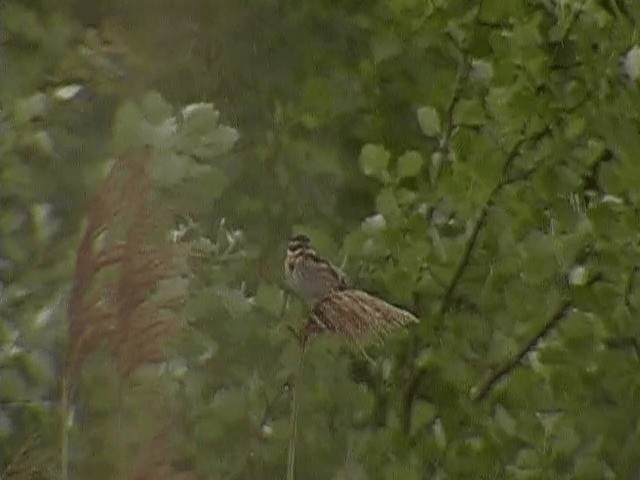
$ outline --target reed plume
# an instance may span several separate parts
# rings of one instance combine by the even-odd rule
[[[385,337],[395,329],[419,321],[414,315],[407,311],[392,305],[359,289],[334,290],[323,297],[315,303],[304,327],[301,334],[301,340],[304,346],[313,336],[326,331],[346,338],[357,343],[368,336],[373,335],[381,339]]]
[[[117,279],[112,286],[116,305],[115,327],[111,337],[111,349],[121,379],[127,378],[135,369],[144,364],[157,362],[164,359],[164,343],[179,326],[179,319],[174,315],[174,310],[181,305],[184,299],[183,292],[160,292],[162,282],[173,278],[180,273],[179,264],[183,254],[177,245],[162,240],[162,213],[158,204],[154,199],[152,187],[148,177],[144,177],[139,187],[145,193],[137,199],[139,203],[132,205],[131,220],[122,249],[120,271]]]
[[[125,378],[140,365],[163,360],[162,344],[177,327],[177,319],[169,312],[184,300],[181,293],[163,297],[155,296],[162,282],[179,274],[178,263],[182,257],[178,246],[163,239],[163,220],[161,207],[156,198],[149,171],[151,157],[148,150],[132,152],[117,161],[94,199],[88,212],[86,229],[78,250],[75,273],[67,310],[69,323],[70,353],[67,368],[71,373],[80,367],[86,355],[106,340],[109,344],[121,378]]]
[[[178,327],[180,322],[172,310],[184,300],[182,292],[159,295],[163,282],[179,275],[179,263],[182,258],[180,247],[167,241],[162,210],[157,198],[150,173],[151,154],[148,149],[132,151],[117,160],[91,203],[87,216],[85,232],[79,244],[73,280],[67,308],[69,335],[68,355],[61,387],[62,432],[61,447],[62,478],[67,479],[68,455],[69,406],[73,374],[81,368],[86,357],[103,343],[107,344],[116,365],[121,385],[137,367],[164,360],[164,343]]]
[[[99,276],[119,264],[122,259],[123,243],[113,241],[109,231],[117,224],[126,208],[128,199],[123,197],[137,191],[133,162],[127,162],[127,158],[121,158],[115,163],[106,179],[91,203],[87,214],[85,231],[78,248],[71,290],[67,306],[67,312],[70,343],[66,369],[71,374],[81,366],[86,356],[111,334],[115,327],[115,305],[106,298],[104,289],[98,284]]]

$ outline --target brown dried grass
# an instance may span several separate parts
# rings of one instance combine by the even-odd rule
[[[78,249],[76,265],[67,311],[68,315],[70,344],[67,368],[71,373],[80,368],[86,356],[104,342],[108,343],[121,378],[125,380],[138,366],[163,360],[163,343],[176,329],[179,323],[170,310],[183,300],[179,295],[169,299],[155,299],[154,295],[161,283],[179,274],[177,266],[181,253],[177,246],[162,238],[165,223],[161,207],[156,198],[149,171],[151,155],[147,149],[133,151],[117,160],[91,204],[87,217],[87,225]]]
[[[388,303],[381,299],[361,290],[348,289],[333,291],[316,302],[313,307],[301,335],[301,340],[304,345],[314,336],[326,331],[346,338],[357,343],[370,335],[382,339],[396,329],[411,323],[417,323],[418,319],[411,313]]]

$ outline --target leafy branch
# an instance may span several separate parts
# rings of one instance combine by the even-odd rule
[[[523,136],[510,150],[506,158],[501,171],[500,179],[490,193],[487,199],[478,212],[474,221],[460,257],[443,295],[438,311],[440,318],[449,309],[455,290],[468,266],[480,232],[485,225],[488,214],[498,194],[510,183],[509,174],[513,164],[519,156],[523,154],[523,147],[528,143],[535,145],[551,132],[547,126],[528,136]],[[415,393],[424,375],[422,371],[417,371],[410,360],[409,369],[402,398],[401,422],[403,430],[408,433],[411,429],[411,421],[412,409]],[[409,349],[415,352],[417,339],[414,337]],[[407,356],[413,359],[413,354]]]
[[[470,67],[468,60],[464,52],[459,52],[459,57],[458,66],[455,79],[453,84],[452,93],[450,100],[445,111],[442,124],[443,124],[442,134],[440,138],[439,147],[440,152],[447,153],[449,148],[449,144],[454,132],[454,124],[453,117],[455,109],[462,96],[464,84],[469,75]]]
[[[464,84],[468,77],[470,70],[470,66],[465,52],[461,51],[454,41],[455,49],[459,55],[456,76],[453,84],[452,93],[444,113],[442,124],[442,131],[438,147],[435,153],[439,155],[440,161],[434,165],[433,180],[437,179],[442,163],[442,156],[448,155],[450,141],[454,133],[454,124],[453,117],[455,108],[462,97]],[[406,375],[405,386],[402,396],[401,421],[403,432],[409,432],[411,428],[412,407],[415,395],[423,377],[423,373],[416,370],[413,360],[416,354],[419,340],[416,336],[412,336],[405,357],[405,361],[408,371]],[[455,287],[451,282],[447,284],[432,272],[430,268],[426,267],[426,271],[447,291],[451,290],[450,295]],[[419,302],[416,298],[414,310],[418,311]]]
[[[506,377],[522,360],[526,356],[530,353],[540,340],[546,336],[551,330],[555,329],[562,319],[568,314],[572,307],[572,301],[565,300],[560,303],[551,316],[533,336],[510,358],[488,375],[488,377],[479,385],[473,388],[472,393],[472,401],[477,403],[485,399],[488,395],[502,379]]]
[[[442,122],[442,131],[437,149],[435,152],[435,161],[433,166],[432,179],[434,183],[438,177],[443,163],[443,159],[449,155],[449,145],[454,132],[454,126],[453,116],[455,108],[462,97],[464,83],[468,77],[470,70],[470,66],[466,55],[456,45],[455,49],[459,56],[457,70],[452,89],[451,97],[445,110]]]
[[[484,381],[472,389],[471,400],[476,403],[480,402],[486,398],[500,382],[503,379],[539,344],[540,340],[547,336],[551,331],[557,328],[560,323],[575,307],[573,300],[567,299],[563,299],[558,305],[547,321],[543,323],[536,333],[531,338],[525,342],[515,354],[504,362],[487,376]],[[585,287],[591,286],[596,282],[601,279],[601,275],[597,274],[586,283]]]
[[[469,263],[471,256],[476,244],[479,234],[485,223],[490,209],[493,205],[497,196],[502,190],[506,186],[510,184],[508,176],[512,166],[516,159],[523,153],[522,150],[526,143],[536,144],[543,138],[551,132],[547,126],[535,132],[532,136],[523,137],[514,145],[507,156],[503,165],[499,182],[495,186],[490,193],[486,201],[482,206],[477,214],[461,255],[455,268],[441,301],[439,309],[440,315],[444,314],[450,305],[453,294]]]

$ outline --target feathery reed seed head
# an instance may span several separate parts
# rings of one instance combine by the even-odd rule
[[[418,319],[412,313],[392,305],[372,295],[360,290],[347,289],[333,291],[316,302],[301,335],[303,343],[307,342],[311,337],[323,331],[327,331],[356,342],[369,335],[373,335],[379,338],[384,338],[394,330],[410,323],[417,323]]]

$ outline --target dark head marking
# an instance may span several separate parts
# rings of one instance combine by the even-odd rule
[[[309,237],[300,233],[299,235],[296,235],[289,239],[288,243],[288,247],[287,247],[289,251],[294,251],[298,250],[302,248],[306,248],[310,246],[311,241]]]
[[[302,243],[309,244],[311,241],[309,237],[303,234],[299,234],[290,238],[290,242],[297,242]]]

